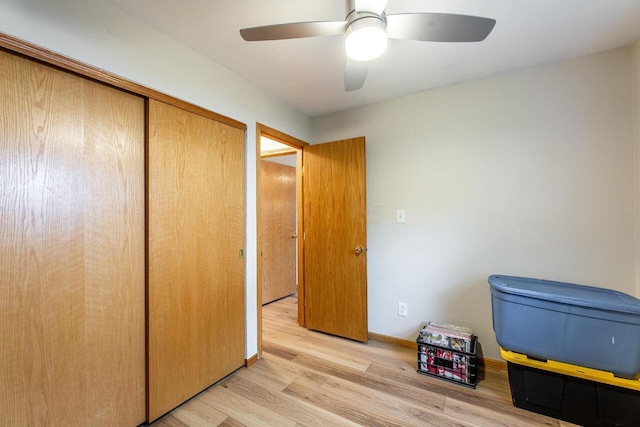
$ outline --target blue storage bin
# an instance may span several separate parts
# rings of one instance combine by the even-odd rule
[[[492,275],[488,280],[491,288],[493,325],[497,341],[502,348],[544,360],[551,360],[611,372],[622,378],[637,378],[640,371],[640,300],[620,292],[596,287],[519,277]]]

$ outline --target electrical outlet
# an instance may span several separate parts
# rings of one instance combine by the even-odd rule
[[[406,317],[408,313],[408,308],[407,303],[401,302],[399,302],[398,305],[398,316],[401,316]]]

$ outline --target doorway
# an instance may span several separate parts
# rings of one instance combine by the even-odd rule
[[[259,219],[261,230],[261,244],[259,254],[262,260],[261,281],[262,298],[260,302],[263,306],[272,302],[297,293],[297,242],[298,238],[297,225],[296,175],[297,153],[289,147],[270,138],[261,136],[260,186],[261,215]]]
[[[262,305],[272,300],[276,300],[297,291],[299,301],[304,301],[303,272],[303,242],[297,231],[302,229],[302,148],[309,145],[303,141],[261,124],[257,124],[256,135],[257,181],[257,245],[258,249],[257,266],[257,309],[258,331],[258,358],[262,355]],[[290,208],[276,205],[292,203],[295,209],[294,218],[295,226],[292,227],[285,222],[275,220]],[[298,323],[304,327],[304,304],[298,304]],[[292,247],[296,258],[292,265],[286,258]],[[275,215],[268,215],[268,209],[281,210]],[[294,194],[291,193],[291,186],[286,184],[294,184]],[[262,284],[269,286],[269,290],[265,292]],[[287,182],[294,178],[294,183]],[[287,200],[293,196],[295,200]],[[269,250],[267,255],[263,249]],[[292,278],[294,282],[291,288]]]
[[[297,240],[298,248],[297,276],[298,282],[298,323],[304,327],[363,342],[368,339],[367,283],[366,270],[366,229],[365,138],[361,137],[310,145],[266,126],[257,124],[257,158],[262,159],[262,137],[267,137],[285,145],[278,150],[296,152],[296,182],[297,230],[302,230]],[[262,351],[262,300],[263,256],[258,252],[257,272],[258,358]],[[257,246],[260,252],[263,248],[263,233],[261,221],[261,169],[257,167]]]

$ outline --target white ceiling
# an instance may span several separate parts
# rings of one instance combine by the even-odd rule
[[[496,19],[497,23],[493,31],[485,41],[478,43],[438,43],[390,40],[387,53],[372,62],[364,87],[358,91],[345,93],[343,79],[345,63],[344,36],[261,42],[245,42],[239,35],[240,28],[288,22],[344,20],[345,8],[344,0],[105,0],[142,21],[213,60],[311,117],[342,110],[412,93],[485,77],[539,64],[572,58],[630,44],[640,38],[640,0],[388,0],[387,14],[415,12],[442,12],[482,16]]]

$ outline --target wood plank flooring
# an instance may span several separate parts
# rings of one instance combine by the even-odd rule
[[[490,427],[545,426],[567,427],[571,424],[520,409],[512,405],[506,371],[494,368],[484,368],[476,390],[416,373],[416,350],[371,340],[364,344],[304,329],[297,325],[297,301],[294,296],[263,306],[263,357],[249,368],[242,368],[153,423],[151,427],[250,426],[482,426]]]

